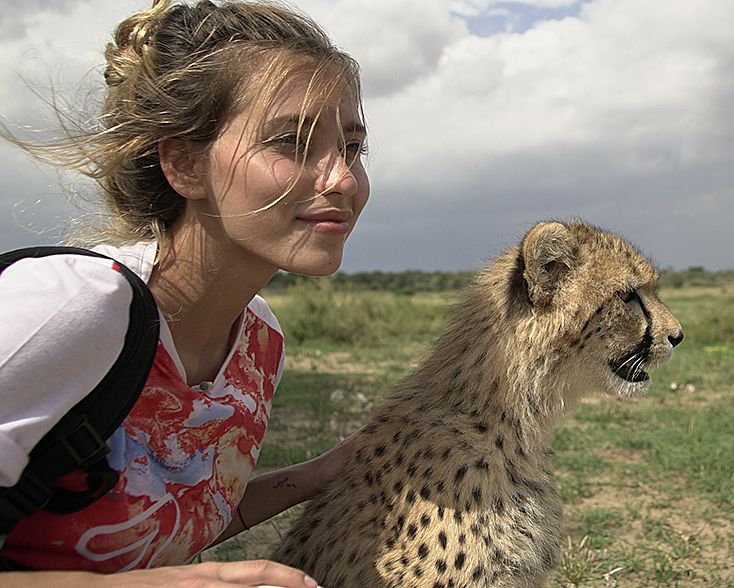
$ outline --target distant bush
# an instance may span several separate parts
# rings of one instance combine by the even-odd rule
[[[444,326],[450,305],[445,302],[421,303],[408,296],[401,296],[390,293],[369,292],[339,288],[333,279],[323,278],[318,280],[299,281],[288,287],[286,296],[276,311],[287,341],[296,343],[315,342],[323,344],[346,344],[360,346],[376,346],[390,338],[398,337],[409,338],[419,335],[438,334]]]
[[[701,312],[685,328],[686,336],[690,341],[694,341],[700,345],[723,345],[734,343],[734,303],[730,300],[726,301],[722,301],[722,308],[708,309]]]
[[[734,270],[726,270],[715,272],[706,271],[703,267],[698,266],[689,268],[683,271],[666,270],[662,272],[659,282],[659,286],[677,288],[685,287],[708,286],[717,286],[734,283]]]
[[[473,273],[468,271],[454,272],[445,272],[437,271],[431,272],[412,270],[400,272],[385,272],[379,271],[348,274],[338,272],[330,278],[331,286],[337,290],[352,289],[393,292],[407,294],[422,292],[445,292],[459,289],[469,280]],[[320,281],[320,278],[308,278],[279,271],[268,284],[267,288],[273,290],[282,290],[301,283],[311,281]]]
[[[332,287],[338,290],[348,289],[392,292],[406,294],[425,292],[446,292],[456,290],[462,287],[470,280],[474,273],[470,271],[448,272],[436,271],[432,272],[411,270],[400,272],[386,272],[378,271],[349,274],[338,272],[330,278]],[[666,270],[661,272],[659,286],[676,288],[692,286],[715,286],[734,283],[734,270],[726,270],[715,272],[708,271],[702,267],[692,267],[684,271]],[[278,272],[269,283],[267,289],[274,291],[285,290],[294,285],[311,281],[318,281],[322,278],[308,278],[284,272]]]

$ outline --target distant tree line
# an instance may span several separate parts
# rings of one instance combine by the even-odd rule
[[[354,273],[350,274],[339,272],[328,278],[309,278],[284,272],[278,272],[269,283],[267,288],[273,290],[284,290],[294,285],[314,280],[329,280],[334,287],[338,289],[381,291],[388,291],[407,295],[420,292],[436,292],[456,290],[466,284],[475,273],[470,271],[455,272],[407,270],[400,272],[385,272],[379,271]],[[708,271],[701,267],[692,267],[683,271],[666,270],[661,272],[660,287],[713,286],[734,283],[734,269],[715,272]]]
[[[350,274],[339,272],[328,278],[309,278],[284,272],[278,272],[267,285],[267,289],[278,290],[286,289],[291,286],[313,280],[329,280],[335,288],[340,289],[386,291],[409,295],[418,292],[436,292],[456,290],[466,284],[474,273],[470,271],[453,272],[408,270],[401,272],[385,272],[379,271],[354,273]]]
[[[702,267],[699,266],[695,267],[691,267],[683,271],[666,270],[661,273],[661,277],[659,283],[660,287],[669,287],[678,288],[688,286],[717,286],[734,283],[734,270],[724,270],[715,272],[709,271]]]

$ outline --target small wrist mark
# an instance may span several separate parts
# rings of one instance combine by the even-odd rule
[[[273,487],[275,489],[286,487],[289,488],[295,488],[297,484],[291,483],[289,483],[289,477],[285,477],[285,478],[276,482]]]

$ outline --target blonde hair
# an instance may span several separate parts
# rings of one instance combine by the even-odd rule
[[[185,200],[170,187],[159,165],[158,142],[168,138],[179,138],[208,147],[234,115],[249,107],[253,116],[262,112],[282,88],[285,75],[293,68],[307,65],[314,71],[306,101],[331,93],[338,84],[346,83],[362,117],[359,71],[356,61],[334,46],[324,31],[309,18],[275,2],[232,1],[217,5],[207,0],[191,4],[173,4],[171,0],[155,0],[151,9],[134,15],[119,24],[105,52],[107,65],[104,75],[107,86],[100,117],[91,131],[88,125],[68,125],[62,116],[58,117],[64,132],[61,139],[40,146],[9,138],[42,161],[64,169],[75,170],[97,181],[110,216],[106,236],[125,241],[154,237],[162,238],[185,208]]]

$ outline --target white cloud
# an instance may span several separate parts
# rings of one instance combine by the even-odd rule
[[[421,78],[434,72],[445,48],[467,33],[464,24],[451,16],[448,11],[448,0],[402,0],[398,2],[394,0],[341,0],[329,3],[328,9],[322,2],[313,4],[314,9],[319,9],[319,20],[334,33],[338,43],[346,47],[363,67],[365,92],[371,96],[391,94]],[[312,3],[303,1],[302,6],[307,9]]]
[[[31,122],[29,115],[38,116],[43,107],[31,88],[48,98],[50,86],[67,94],[78,91],[81,98],[86,87],[82,82],[88,75],[90,84],[97,80],[102,61],[102,51],[111,34],[112,27],[120,20],[132,12],[148,5],[146,0],[119,0],[115,2],[105,2],[98,0],[67,0],[57,3],[53,0],[36,0],[26,3],[4,1],[24,7],[15,11],[17,27],[22,28],[22,35],[11,38],[3,37],[0,43],[0,80],[0,93],[1,115],[15,121]]]
[[[581,155],[586,147],[606,145],[630,152],[630,165],[652,165],[666,152],[684,161],[697,155],[711,140],[709,111],[716,99],[717,55],[698,45],[688,47],[681,43],[672,50],[659,52],[652,47],[631,47],[626,35],[607,28],[606,24],[569,19],[541,25],[522,35],[503,35],[486,38],[467,36],[447,50],[435,74],[421,80],[398,95],[372,103],[371,114],[393,132],[385,156],[392,166],[412,165],[414,175],[421,167],[444,173],[442,168],[456,164],[445,152],[449,149],[463,154],[464,163],[481,166],[488,157],[498,154],[531,153],[535,150],[575,145]],[[415,153],[419,143],[424,153]]]
[[[89,98],[87,91],[98,85],[102,51],[112,27],[129,13],[148,5],[146,0],[122,0],[114,3],[91,0],[38,0],[21,3],[5,0],[0,10],[11,6],[16,8],[3,14],[2,27],[10,26],[19,34],[3,37],[0,46],[0,110],[0,119],[22,137],[33,138],[32,130],[55,128],[56,124],[47,103],[52,95],[51,88],[58,92],[61,106],[67,101],[74,107],[80,107]],[[39,243],[49,238],[58,239],[70,215],[77,216],[79,211],[70,204],[56,172],[42,168],[19,150],[0,141],[0,249]],[[26,131],[19,127],[28,126]]]
[[[0,37],[5,39],[22,38],[30,27],[34,16],[40,12],[47,11],[58,13],[65,13],[79,0],[0,0],[0,33]]]

